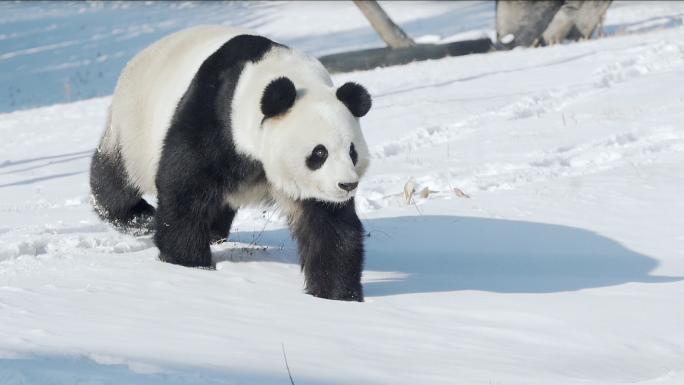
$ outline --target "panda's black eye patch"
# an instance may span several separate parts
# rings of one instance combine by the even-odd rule
[[[328,156],[328,152],[325,146],[319,144],[312,150],[311,154],[307,157],[306,162],[306,166],[311,170],[317,170],[321,168],[325,162]]]
[[[353,142],[350,147],[350,156],[352,160],[354,166],[356,166],[358,159],[358,154],[355,149],[354,146]]]

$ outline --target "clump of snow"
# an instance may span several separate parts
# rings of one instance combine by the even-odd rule
[[[501,38],[501,42],[505,44],[511,43],[515,38],[515,36],[514,35],[509,33],[510,34],[507,34]]]

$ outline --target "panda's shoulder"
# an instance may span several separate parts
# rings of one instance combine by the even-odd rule
[[[310,88],[316,88],[320,86],[329,87],[333,86],[330,76],[326,68],[315,58],[298,49],[275,42],[271,42],[270,46],[265,45],[260,54],[253,57],[240,73],[240,85],[248,85],[246,88],[260,95],[266,85],[274,79],[281,77],[286,77],[294,83],[297,89]],[[251,40],[248,44],[255,44],[259,38],[265,39],[259,36],[239,36],[246,41]]]
[[[250,63],[254,64],[262,61],[266,54],[274,50],[274,48],[288,48],[263,36],[252,34],[241,34],[232,37],[214,51],[204,62],[200,70],[209,73],[221,72],[230,68],[235,68],[239,70],[235,75],[239,75],[243,67]]]

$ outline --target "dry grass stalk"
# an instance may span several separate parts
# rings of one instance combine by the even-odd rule
[[[456,196],[462,198],[470,198],[469,195],[465,194],[463,191],[458,188],[453,188],[453,190]]]
[[[413,180],[409,179],[404,186],[403,192],[386,196],[382,198],[385,199],[395,197],[399,197],[403,198],[404,204],[409,206],[411,203],[411,199],[415,191],[415,186]],[[422,199],[428,199],[430,194],[440,193],[440,191],[430,190],[427,186],[419,192],[419,197]],[[461,190],[457,188],[452,188],[457,197],[466,198],[471,198]]]
[[[414,185],[412,179],[409,179],[405,185],[403,191],[404,204],[409,205],[411,202],[411,198],[414,192],[415,192]]]
[[[439,193],[439,191],[429,190],[428,187],[427,187],[420,191],[420,198],[428,198],[429,196],[429,194]]]
[[[427,187],[422,190],[421,191],[419,197],[424,199],[429,197],[429,190]]]

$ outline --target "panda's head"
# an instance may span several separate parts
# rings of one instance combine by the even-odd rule
[[[259,153],[269,182],[289,196],[296,199],[312,198],[330,202],[344,202],[354,196],[360,179],[369,165],[369,153],[359,125],[359,118],[365,115],[371,107],[371,98],[365,88],[355,83],[349,82],[338,88],[325,86],[298,88],[288,77],[280,77],[270,82],[266,87],[261,98],[261,111],[264,116],[261,127],[264,135]]]

